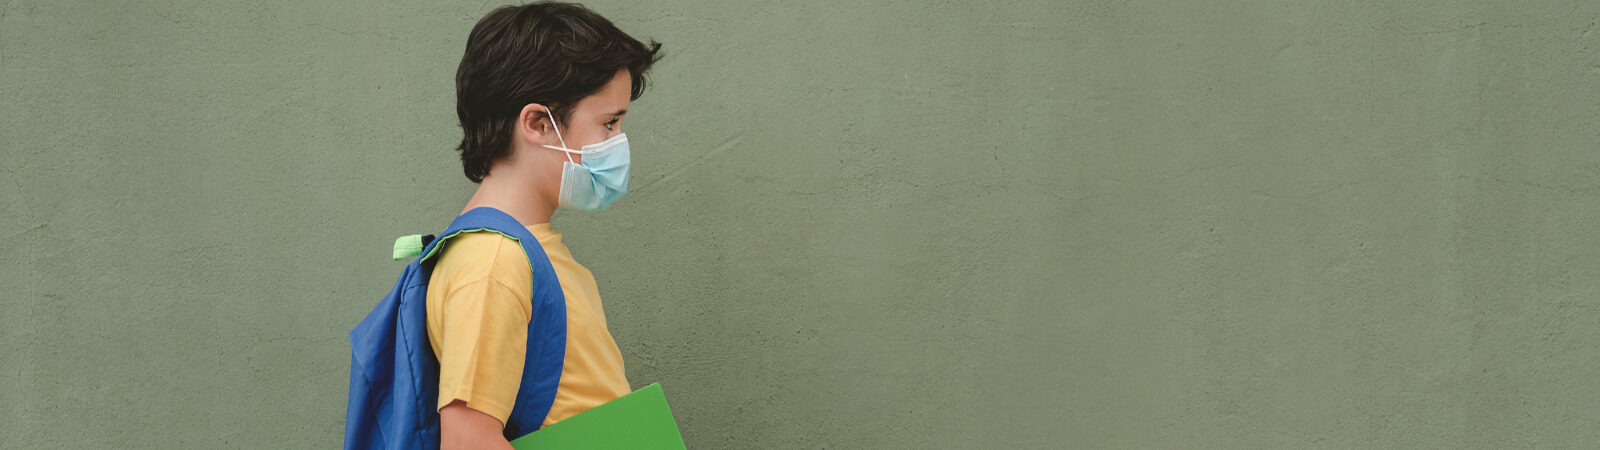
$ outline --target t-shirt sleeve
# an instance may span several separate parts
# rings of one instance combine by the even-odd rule
[[[525,253],[515,241],[493,233],[473,233],[455,238],[436,268],[446,267],[453,272],[438,311],[440,362],[438,407],[442,408],[456,400],[463,400],[466,406],[494,417],[504,424],[513,409],[524,367],[527,333],[531,317],[531,274]]]

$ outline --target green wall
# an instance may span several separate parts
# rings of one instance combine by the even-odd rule
[[[1589,1],[1198,2],[606,1],[589,4],[634,35],[662,40],[668,53],[627,123],[635,158],[631,195],[604,213],[559,213],[554,223],[597,278],[634,387],[662,382],[690,448],[1447,448],[1588,447],[1600,442],[1600,147],[1600,3]],[[349,354],[346,333],[391,285],[402,265],[387,260],[393,237],[442,229],[473,190],[456,162],[453,75],[470,26],[496,2],[18,2],[0,9],[0,311],[0,448],[334,447],[341,438]]]

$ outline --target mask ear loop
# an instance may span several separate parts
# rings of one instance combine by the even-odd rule
[[[568,150],[562,150],[570,162],[577,164],[572,158],[570,150],[566,146],[560,132],[553,114],[548,108],[546,108],[547,114],[551,120],[552,126],[561,142],[561,147]]]

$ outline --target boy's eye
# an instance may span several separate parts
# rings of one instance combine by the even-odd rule
[[[612,120],[605,123],[604,125],[608,130],[613,129],[615,125],[619,122],[619,119],[612,119]]]

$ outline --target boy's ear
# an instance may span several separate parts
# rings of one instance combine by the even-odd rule
[[[524,106],[519,113],[517,124],[517,135],[535,147],[545,144],[549,140],[555,140],[551,116],[548,108],[535,102]]]

